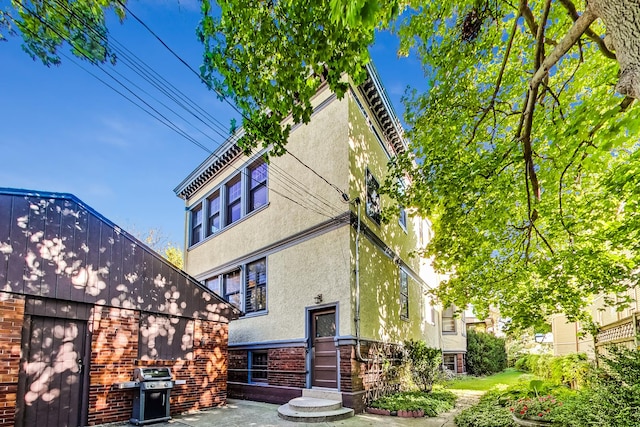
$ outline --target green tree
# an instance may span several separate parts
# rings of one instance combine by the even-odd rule
[[[639,110],[631,105],[638,94],[640,6],[635,2],[590,0],[585,7],[566,0],[503,2],[453,0],[436,2],[401,2],[378,0],[299,2],[252,2],[249,6],[234,0],[220,3],[220,12],[203,1],[204,18],[198,32],[206,47],[203,74],[219,92],[232,97],[245,112],[245,145],[273,144],[275,154],[281,154],[290,127],[280,128],[281,120],[292,112],[293,122],[309,121],[311,109],[309,100],[323,80],[341,96],[345,90],[343,73],[349,74],[356,84],[363,80],[362,67],[368,60],[366,50],[377,30],[390,29],[400,35],[400,54],[415,53],[422,62],[430,90],[424,93],[409,91],[406,98],[406,119],[409,125],[410,151],[392,160],[387,189],[406,206],[414,206],[434,223],[435,236],[424,255],[435,257],[435,267],[450,277],[436,292],[444,305],[464,306],[471,302],[482,317],[493,303],[517,326],[541,325],[550,313],[563,312],[572,319],[581,317],[591,295],[601,292],[621,292],[637,282],[638,248],[638,169],[637,138],[640,125]],[[412,179],[405,192],[395,187],[407,175]]]
[[[467,347],[466,360],[467,372],[472,375],[488,375],[503,371],[507,366],[507,356],[505,344],[505,339],[496,337],[491,334],[469,330],[467,333]]]
[[[105,12],[111,10],[122,20],[124,19],[126,0],[10,0],[11,7],[0,8],[0,41],[5,38],[2,32],[3,28],[10,34],[20,33],[24,41],[23,48],[34,60],[39,59],[47,66],[60,64],[58,50],[67,43],[75,55],[93,62],[116,61],[115,54],[109,49],[108,34],[105,21]]]
[[[311,115],[310,99],[324,81],[340,96],[346,92],[345,72],[358,84],[364,79],[363,65],[370,60],[366,49],[373,43],[376,30],[390,29],[400,36],[400,54],[415,54],[422,62],[429,89],[425,92],[409,91],[405,100],[410,151],[392,160],[387,189],[404,204],[433,219],[435,236],[424,255],[435,256],[435,267],[450,278],[436,291],[445,306],[472,303],[481,317],[492,303],[516,325],[540,325],[550,313],[563,312],[571,319],[582,317],[582,309],[596,292],[618,293],[637,283],[640,174],[638,156],[639,110],[632,102],[640,94],[640,4],[626,0],[592,0],[576,3],[571,0],[520,1],[456,0],[430,1],[365,0],[275,1],[202,1],[203,18],[197,32],[205,47],[202,76],[220,96],[230,97],[244,113],[245,149],[261,144],[271,146],[273,155],[283,154],[290,127],[280,125],[290,113],[293,123],[307,122]],[[56,50],[66,39],[81,40],[75,52],[102,60],[111,58],[105,39],[82,27],[86,23],[104,33],[104,9],[113,8],[122,17],[123,5],[109,0],[43,1],[23,3],[13,0],[14,10],[5,11],[0,25],[13,22],[23,36],[27,50],[47,63],[57,62]],[[412,178],[405,192],[393,187],[399,176]]]

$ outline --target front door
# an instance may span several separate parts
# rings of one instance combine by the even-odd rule
[[[311,312],[311,316],[312,374],[312,387],[337,388],[337,349],[335,344],[336,326],[336,312],[334,308]]]
[[[24,426],[53,427],[76,427],[81,425],[83,393],[83,365],[87,322],[79,320],[31,316],[29,336],[22,369],[25,380],[23,401],[24,413],[22,417]]]

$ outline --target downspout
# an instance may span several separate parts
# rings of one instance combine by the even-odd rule
[[[355,355],[358,362],[368,362],[369,360],[362,357],[361,352],[360,329],[360,279],[359,256],[359,244],[361,229],[361,201],[359,197],[354,200],[358,207],[357,216],[357,225],[355,243],[355,315],[354,319],[355,323],[356,347]]]

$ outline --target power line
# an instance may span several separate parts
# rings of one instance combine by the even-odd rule
[[[219,155],[215,155],[209,148],[203,145],[194,138],[185,133],[182,129],[154,107],[106,70],[104,67],[97,64],[101,70],[128,92],[149,108],[147,109],[84,67],[80,66],[76,61],[72,61],[76,65],[105,85],[154,118],[195,145],[219,159]],[[291,191],[292,187],[287,185],[286,180],[295,187],[302,188],[303,192],[302,196],[307,195],[314,199],[318,200],[323,204],[333,210],[338,210],[323,199],[313,194],[307,189],[302,186],[295,180],[279,177],[277,173],[273,173],[272,177],[283,183],[285,187]],[[22,4],[26,11],[37,19],[69,44],[91,62],[95,64],[95,61],[75,45],[73,41],[61,34],[40,16]],[[158,89],[158,85],[153,81],[153,76],[144,76],[140,74],[140,66],[124,53],[122,57],[126,59],[124,62],[131,70]],[[304,208],[325,216],[332,218],[324,212],[324,208],[316,204],[315,207],[304,205],[283,194],[275,190],[271,187],[272,191],[279,195]],[[129,82],[173,113],[184,120],[181,116],[124,76],[120,72],[115,72]],[[58,2],[58,4],[82,22],[87,28],[91,29],[91,26],[86,23],[83,18],[78,16],[64,4]],[[197,106],[178,90],[172,85],[173,90],[193,105]],[[145,63],[127,49],[137,60],[143,66],[150,69]],[[175,102],[177,101],[163,90],[164,94]],[[187,109],[184,105],[178,104],[195,116],[195,114]],[[96,32],[97,35],[106,41],[103,35]],[[159,77],[163,80],[168,83],[162,76],[154,72]],[[113,39],[117,45],[123,46],[122,44]],[[281,173],[284,177],[285,172],[281,169]],[[114,49],[117,53],[121,53],[118,49]],[[237,167],[232,167],[237,171],[240,171]],[[197,129],[193,124],[189,123],[193,127]],[[131,61],[130,65],[127,61]],[[301,195],[299,191],[297,195]],[[306,200],[309,203],[308,197]]]
[[[211,85],[191,66],[162,40],[162,38],[158,35],[123,3],[119,1],[120,5],[138,22],[151,34],[175,57],[193,73],[209,88],[215,91],[217,95],[233,108],[236,112],[242,116],[244,120],[255,125],[247,115],[235,105],[229,101],[227,97],[221,92]],[[296,156],[291,153],[284,147],[282,147],[285,152],[290,155],[296,160],[334,189],[344,198],[348,199],[343,191],[337,185],[333,184]],[[265,134],[261,132],[264,139],[268,142],[274,143],[268,139]],[[259,130],[260,130],[258,126],[254,126]]]

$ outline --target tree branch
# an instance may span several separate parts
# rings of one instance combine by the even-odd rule
[[[616,55],[612,51],[608,49],[604,41],[604,39],[597,35],[594,31],[589,28],[587,28],[584,33],[585,35],[598,44],[600,50],[604,56],[610,59],[616,59]],[[575,22],[579,19],[579,15],[577,11],[575,6],[571,0],[559,0],[562,5],[566,8],[568,13]]]
[[[517,29],[519,16],[514,17],[514,21],[505,52],[499,73],[489,105],[483,109],[483,112],[480,118],[475,124],[470,138],[466,145],[468,146],[475,138],[475,136],[480,125],[486,117],[489,111],[493,108],[499,91],[506,67]],[[527,3],[523,0],[522,3]]]
[[[587,5],[584,13],[577,19],[567,33],[560,41],[537,69],[530,82],[530,88],[537,87],[553,65],[557,63],[579,39],[580,37],[597,17]]]

